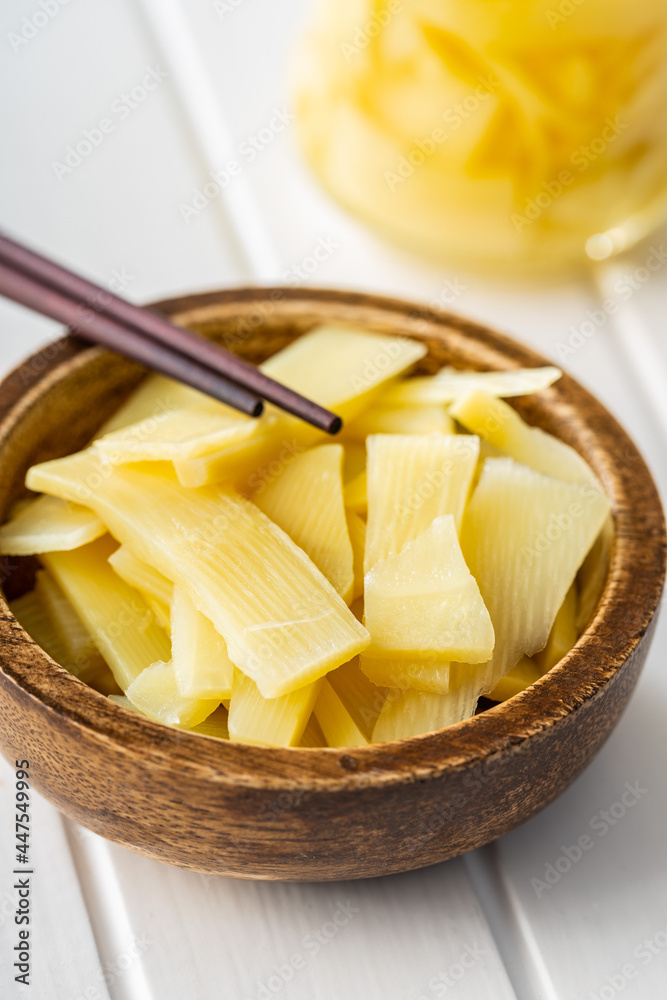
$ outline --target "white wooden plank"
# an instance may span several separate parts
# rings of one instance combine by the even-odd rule
[[[8,1000],[28,996],[37,1000],[47,1000],[85,997],[85,1000],[110,1000],[76,873],[68,848],[60,815],[34,791],[30,791],[29,865],[20,865],[16,860],[14,829],[15,771],[0,757],[0,995]],[[28,988],[14,979],[23,971],[12,968],[16,960],[13,949],[19,944],[18,931],[27,927],[30,932],[29,941],[31,956]],[[15,925],[18,892],[13,886],[30,878],[30,925]],[[18,868],[34,874],[12,874]],[[86,996],[87,989],[96,991]]]
[[[136,300],[238,282],[242,278],[229,233],[219,221],[205,215],[195,229],[184,224],[178,203],[189,195],[201,172],[183,130],[171,78],[158,79],[165,70],[156,44],[148,36],[133,4],[127,0],[112,4],[91,0],[87,3],[72,3],[19,52],[7,52],[0,62],[0,89],[14,97],[2,107],[3,158],[0,166],[3,227],[105,282],[116,272],[130,276],[124,292]],[[11,0],[0,9],[0,37],[4,38],[20,24],[27,10],[20,0]],[[68,147],[92,141],[99,143],[65,174],[56,177],[54,162],[64,163]],[[95,132],[104,117],[110,121],[113,130],[105,134]],[[154,79],[143,79],[153,70]]]
[[[217,1000],[221,995],[239,1000],[277,994],[293,1000],[333,1000],[380,996],[385,1000],[414,1000],[441,996],[449,978],[451,993],[462,1000],[514,1000],[514,994],[461,861],[402,876],[338,884],[255,883],[199,876],[146,861],[113,846],[109,853],[124,898],[133,934],[144,933],[161,946],[147,951],[143,962],[155,996],[167,1000],[196,995],[197,1000]]]

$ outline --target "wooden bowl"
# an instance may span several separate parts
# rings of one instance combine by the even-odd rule
[[[522,415],[576,447],[598,474],[613,504],[617,534],[607,583],[593,620],[567,657],[529,689],[505,703],[444,730],[401,741],[355,749],[272,749],[225,742],[155,724],[116,706],[53,662],[23,631],[0,596],[0,744],[10,763],[28,758],[33,786],[76,822],[141,854],[203,873],[264,879],[327,880],[382,875],[432,864],[485,844],[516,827],[556,798],[583,769],[613,729],[632,692],[649,647],[665,572],[665,524],[656,488],[635,446],[608,412],[572,379],[565,377],[547,391],[515,402]],[[490,330],[457,317],[386,298],[323,290],[240,289],[193,296],[160,303],[161,310],[258,362],[321,320],[349,321],[373,330],[416,337],[427,344],[430,352],[419,368],[428,373],[446,364],[487,370],[545,364],[540,356]],[[98,348],[85,347],[65,338],[40,351],[7,377],[0,387],[0,517],[22,492],[25,472],[31,464],[79,449],[142,376],[140,367]],[[29,586],[30,562],[8,559],[2,576],[6,594],[13,597]]]

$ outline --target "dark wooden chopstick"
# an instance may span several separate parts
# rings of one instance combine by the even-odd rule
[[[0,263],[21,272],[43,287],[77,304],[78,315],[75,323],[49,312],[44,313],[71,325],[83,337],[103,344],[122,353],[127,353],[119,341],[112,343],[109,338],[108,320],[115,322],[117,329],[133,330],[145,340],[209,370],[247,393],[245,405],[236,407],[249,414],[249,394],[253,393],[329,433],[336,434],[343,424],[338,416],[269,377],[231,352],[200,335],[180,327],[154,312],[137,306],[1,234],[0,235]],[[195,387],[220,399],[222,394],[213,392],[198,383]],[[191,385],[196,384],[177,373],[164,372]],[[144,361],[135,354],[129,355],[153,368],[146,351]],[[24,304],[43,312],[33,295],[33,301]],[[95,334],[104,325],[108,328],[103,340]],[[2,294],[13,297],[11,289],[1,288]],[[223,400],[233,406],[238,405],[227,398]],[[105,324],[97,322],[104,317]]]
[[[64,323],[74,332],[84,338],[107,347],[150,368],[202,391],[250,416],[260,416],[264,404],[257,396],[193,360],[182,356],[133,330],[100,313],[86,312],[80,303],[38,282],[35,278],[13,269],[0,260],[0,294],[46,316]]]

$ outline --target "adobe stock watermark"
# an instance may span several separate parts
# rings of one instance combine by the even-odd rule
[[[407,322],[411,332],[422,333],[427,330],[431,321],[428,310],[446,310],[450,307],[468,290],[468,286],[462,282],[458,277],[445,280],[436,296],[430,299],[425,307],[413,311],[409,314]]]
[[[586,509],[591,507],[603,494],[601,487],[597,487],[592,483],[581,483],[581,502],[573,501],[569,503],[566,510],[562,510],[558,513],[552,513],[545,528],[532,536],[530,544],[523,545],[520,550],[520,555],[525,565],[529,568],[561,539],[585,513]]]
[[[466,944],[457,961],[452,964],[429,980],[428,984],[429,996],[422,992],[418,995],[417,1000],[432,1000],[432,997],[446,997],[451,990],[455,990],[468,971],[488,954],[487,950],[476,944]]]
[[[509,218],[518,234],[539,219],[575,182],[578,174],[583,174],[604,154],[610,144],[616,141],[619,135],[629,127],[629,123],[621,121],[617,115],[614,119],[606,118],[601,133],[586,144],[581,145],[570,154],[569,161],[578,173],[564,167],[554,179],[542,181],[540,190],[531,198],[526,198],[523,213],[513,212]]]
[[[245,166],[253,162],[295,119],[295,114],[283,106],[274,108],[270,118],[265,125],[256,132],[243,139],[238,145],[237,154],[216,170],[210,171],[208,180],[193,189],[190,201],[179,203],[179,212],[183,221],[188,225],[195,219],[215,200],[242,174]]]
[[[321,265],[335,254],[341,247],[340,241],[330,234],[319,236],[316,242],[305,256],[290,266],[282,275],[282,283],[291,287],[299,287],[318,270]],[[249,312],[240,317],[234,330],[225,332],[222,342],[227,349],[233,349],[245,341],[274,314],[279,303],[285,299],[285,292],[278,288],[271,291],[266,301],[255,304]]]
[[[246,0],[212,0],[212,6],[217,15],[222,20],[227,14],[232,13],[240,7]]]
[[[384,174],[384,179],[391,192],[413,175],[416,169],[423,165],[449,137],[463,125],[479,108],[487,100],[501,88],[501,83],[491,75],[479,78],[479,84],[461,101],[457,101],[443,112],[442,121],[447,128],[436,126],[429,135],[416,142],[410,151],[400,157],[396,164],[395,170],[387,170]]]
[[[70,346],[66,337],[50,343],[40,350],[32,360],[23,364],[20,370],[20,374],[23,385],[29,385],[35,376],[43,372],[58,355],[68,350]],[[134,275],[130,274],[124,266],[112,271],[107,281],[107,286],[110,291],[120,295],[134,279]],[[100,291],[85,304],[80,306],[79,312],[82,316],[88,310],[98,311],[107,304],[108,299],[104,291]]]
[[[667,251],[661,243],[660,246],[651,247],[644,263],[630,272],[626,272],[615,280],[612,287],[614,294],[604,299],[600,308],[586,311],[584,320],[578,326],[572,325],[568,326],[569,338],[556,342],[555,350],[560,361],[564,361],[570,356],[577,353],[587,343],[606,325],[610,317],[614,315],[651,279],[652,275],[661,269],[667,261]]]
[[[314,957],[336,937],[340,932],[361,910],[348,899],[343,902],[339,900],[330,919],[324,922],[319,928],[312,930],[303,936],[300,943],[302,950],[296,951],[282,962],[275,965],[265,981],[257,980],[252,996],[246,995],[242,1000],[269,1000],[284,989],[294,978],[296,974],[305,968],[309,959]]]
[[[129,90],[123,92],[112,102],[108,114],[103,117],[91,128],[84,129],[80,138],[66,147],[62,160],[52,160],[51,167],[59,181],[70,175],[106,141],[107,137],[115,132],[119,124],[124,121],[154,93],[168,75],[159,65],[147,66],[140,81]]]
[[[97,978],[102,986],[90,985],[83,994],[72,995],[71,1000],[103,1000],[108,996],[107,989],[119,980],[156,942],[143,933],[140,937],[134,937],[126,949],[118,954],[111,960],[104,963],[97,971]]]
[[[635,781],[633,785],[626,781],[623,791],[617,800],[606,810],[600,810],[589,822],[589,830],[596,835],[597,839],[588,832],[582,833],[573,845],[561,847],[562,854],[554,861],[545,863],[543,877],[532,876],[530,883],[537,897],[541,898],[544,893],[549,890],[582,859],[585,853],[593,849],[598,841],[606,835],[640,800],[649,790],[641,786],[639,781]]]
[[[632,958],[637,961],[627,961],[615,972],[606,976],[604,984],[594,991],[590,989],[585,1000],[613,1000],[633,981],[638,979],[642,968],[651,964],[655,958],[664,954],[667,947],[667,924],[650,937],[645,937],[632,949]]]
[[[559,25],[567,21],[587,0],[561,0],[557,8],[550,8],[545,11],[545,16],[548,23],[553,30]]]
[[[345,59],[349,63],[367,48],[372,39],[377,37],[387,26],[396,14],[403,10],[402,0],[388,0],[384,9],[375,11],[363,24],[357,27],[351,39],[339,42],[339,48]]]
[[[17,32],[8,32],[7,39],[12,49],[16,54],[32,41],[58,14],[62,8],[68,4],[71,0],[40,0],[38,7],[32,14],[24,17]]]

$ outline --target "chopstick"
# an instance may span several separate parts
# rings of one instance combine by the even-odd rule
[[[39,313],[64,323],[83,338],[105,346],[152,369],[202,391],[250,416],[259,416],[263,410],[263,403],[258,397],[200,364],[168,349],[100,313],[85,314],[83,305],[38,282],[35,278],[13,269],[0,260],[0,294]]]
[[[254,417],[262,413],[262,398],[330,434],[336,434],[342,426],[341,418],[265,375],[252,365],[204,337],[178,326],[156,313],[139,307],[0,234],[0,293],[32,309],[66,324],[80,337],[103,345],[202,391]]]

